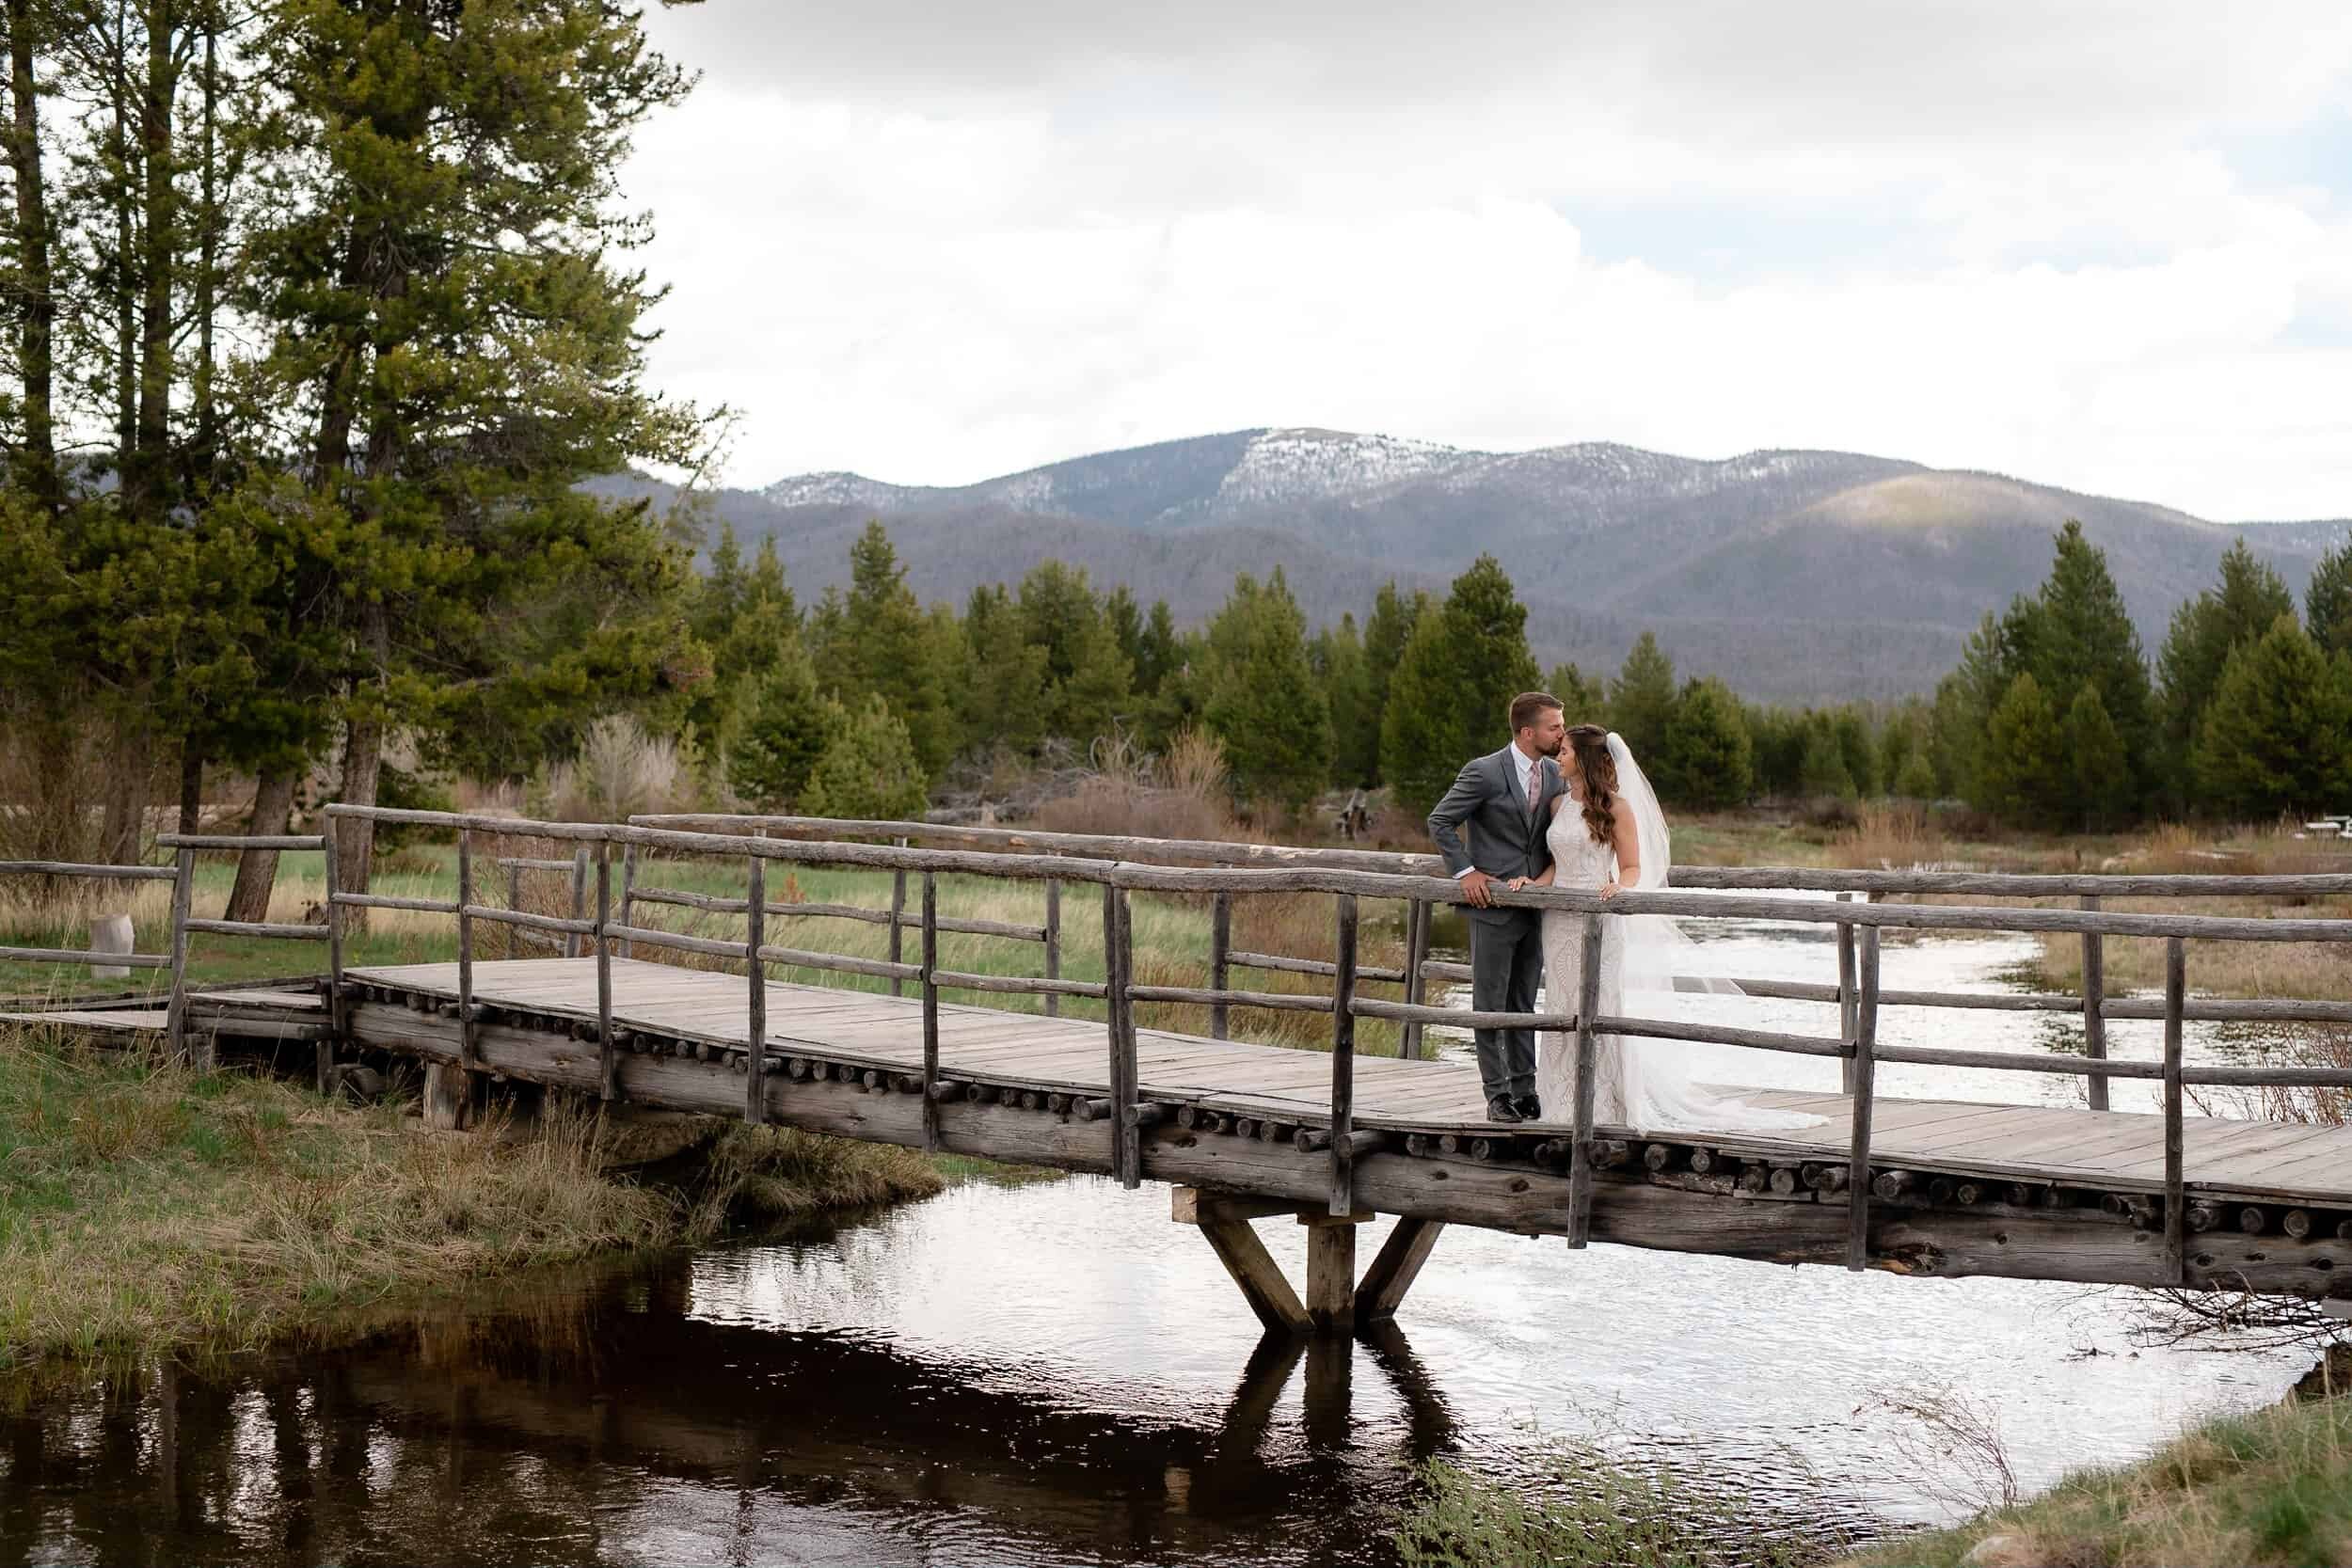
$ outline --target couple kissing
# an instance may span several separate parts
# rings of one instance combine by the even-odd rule
[[[1473,1009],[1533,1014],[1547,991],[1554,1012],[1572,1008],[1581,991],[1582,914],[1495,903],[1495,890],[1550,886],[1612,898],[1622,889],[1662,890],[1670,868],[1670,839],[1655,793],[1621,737],[1593,723],[1568,724],[1561,702],[1546,692],[1525,692],[1509,705],[1510,743],[1464,766],[1427,820],[1431,837],[1461,888],[1470,930]],[[1692,1082],[1691,1048],[1665,1039],[1596,1037],[1595,1122],[1632,1130],[1782,1131],[1821,1124],[1822,1117],[1757,1107]],[[1571,1116],[1576,1093],[1574,1037],[1525,1028],[1473,1030],[1488,1119],[1495,1122],[1560,1121]],[[1663,915],[1609,916],[1603,918],[1597,1013],[1622,1018],[1624,990],[1674,991],[1677,968],[1691,968],[1688,939]],[[1718,980],[1694,989],[1737,991]]]

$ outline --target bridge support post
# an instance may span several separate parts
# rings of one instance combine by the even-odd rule
[[[1318,1335],[1345,1336],[1353,1333],[1356,1320],[1356,1228],[1370,1215],[1359,1213],[1339,1216],[1318,1213],[1300,1213],[1298,1223],[1307,1228],[1307,1309],[1312,1331]]]
[[[1171,1220],[1199,1228],[1268,1333],[1348,1336],[1360,1321],[1359,1303],[1371,1303],[1381,1317],[1391,1316],[1441,1226],[1436,1222],[1400,1221],[1401,1246],[1393,1235],[1360,1290],[1356,1277],[1356,1228],[1373,1217],[1368,1211],[1335,1216],[1280,1200],[1230,1196],[1184,1186],[1171,1188]],[[1249,1224],[1251,1220],[1291,1214],[1307,1232],[1307,1294],[1303,1302]]]

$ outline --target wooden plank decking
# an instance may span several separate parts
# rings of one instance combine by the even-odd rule
[[[2153,1114],[1880,1098],[1875,1113],[1874,1159],[1957,1174],[2128,1193],[2161,1193],[2164,1179],[2163,1117]],[[1145,1029],[1136,1035],[1141,1098],[1311,1127],[1327,1125],[1331,1064],[1320,1053]],[[2212,1196],[2352,1208],[2352,1129],[2194,1117],[2185,1120],[2185,1174],[2189,1190]],[[945,1003],[940,1007],[941,1070],[962,1080],[1011,1088],[1108,1094],[1108,1062],[1103,1023]],[[917,998],[770,982],[767,1047],[898,1073],[921,1072],[920,1003]],[[726,1046],[746,1042],[749,1006],[741,975],[620,958],[611,963],[615,1026]],[[1397,1132],[1490,1132],[1475,1069],[1463,1064],[1359,1057],[1355,1068],[1355,1125]],[[578,1020],[596,1018],[596,960],[542,958],[475,963],[474,998],[491,1007]],[[1821,1114],[1824,1125],[1795,1133],[1708,1135],[1703,1141],[1766,1158],[1843,1163],[1849,1145],[1852,1102],[1839,1095],[1762,1091],[1756,1101]],[[456,998],[454,964],[349,969],[348,980],[426,997]],[[1623,1128],[1601,1130],[1603,1136],[1634,1137]]]

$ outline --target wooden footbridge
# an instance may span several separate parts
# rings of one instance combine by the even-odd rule
[[[2352,1089],[2347,1067],[2188,1064],[2182,1038],[2190,1020],[2352,1026],[2352,1003],[2190,999],[2185,964],[2188,941],[2352,943],[2352,919],[2122,913],[2102,899],[2352,895],[2352,876],[2065,877],[1677,868],[1677,891],[1597,897],[1542,888],[1501,898],[1581,915],[1590,954],[1612,912],[1812,923],[1836,932],[1836,983],[1740,982],[1748,995],[1822,1004],[1836,1031],[1804,1034],[1598,1014],[1595,994],[1550,1000],[1544,1014],[1476,1014],[1432,1004],[1425,987],[1467,973],[1429,956],[1430,911],[1458,893],[1431,856],[779,817],[642,817],[621,826],[336,806],[320,837],[167,837],[175,895],[170,951],[129,961],[171,972],[167,1007],[36,1009],[19,1016],[153,1030],[176,1052],[251,1022],[314,1043],[322,1086],[356,1053],[419,1058],[446,1110],[486,1079],[518,1080],[621,1101],[1172,1186],[1172,1218],[1199,1227],[1268,1328],[1343,1330],[1393,1313],[1446,1225],[1930,1277],[1978,1275],[2231,1290],[2352,1302],[2352,1127],[2189,1115],[2189,1092],[2206,1085],[2276,1091]],[[1838,1059],[1844,1092],[1756,1097],[1827,1118],[1806,1132],[1766,1134],[1598,1125],[1588,1091],[1544,1124],[1488,1124],[1474,1068],[1423,1057],[1421,1034],[1430,1024],[1532,1026],[1569,1037],[1584,1063],[1605,1034],[1663,1051],[1688,1041]],[[1880,986],[1881,931],[2066,933],[2084,943],[2083,995],[1901,992]],[[189,903],[194,855],[253,847],[326,848],[330,885],[323,925],[251,925],[196,917]],[[361,816],[455,833],[459,896],[442,900],[339,892],[330,883],[336,824]],[[215,932],[322,942],[328,971],[314,991],[266,998],[190,989],[189,939]],[[1970,1051],[1882,1037],[1888,1009],[1990,1008],[2078,1015],[2083,1054]],[[2090,1109],[1902,1100],[1876,1092],[1876,1067],[1887,1061],[2086,1077]],[[494,836],[564,842],[577,847],[574,912],[564,916],[482,902],[474,846]],[[1180,898],[1209,909],[1213,950],[1205,987],[1139,983],[1133,913],[1136,898]],[[1231,942],[1233,900],[1269,893],[1330,898],[1331,959],[1241,951]],[[426,911],[455,923],[454,963],[346,967],[342,937],[354,911]],[[768,872],[779,864],[882,871],[895,888],[889,909],[771,900]],[[1036,925],[943,916],[939,882],[948,877],[1028,883],[1042,895]],[[2162,939],[2169,957],[2162,1000],[2106,995],[2102,943],[2112,937]],[[767,934],[777,919],[857,921],[887,927],[886,958],[778,945]],[[1061,974],[1063,890],[1098,889],[1105,977]],[[1304,1012],[1327,1020],[1328,1053],[1230,1039],[1232,1008]],[[1035,976],[951,970],[938,956],[943,932],[1041,945]],[[1403,967],[1359,962],[1359,899],[1396,900],[1406,911]],[[715,859],[742,867],[742,897],[660,887],[645,879],[680,861]],[[1295,1215],[1307,1233],[1307,1290],[1294,1291],[1249,1222]],[[2163,1021],[2160,1060],[2109,1059],[2104,1026],[2122,1017]],[[548,957],[477,958],[480,933],[495,927],[554,945]],[[742,922],[740,938],[689,934],[650,923],[662,908]],[[1883,902],[1901,895],[2079,900],[2079,909]],[[1200,1009],[1200,1034],[1138,1026],[1138,1003]],[[2108,1110],[2115,1077],[2159,1085],[2160,1111]],[[1355,1227],[1378,1213],[1400,1218],[1359,1277]],[[1359,1053],[1359,1020],[1400,1025],[1401,1056]],[[888,982],[888,991],[779,982],[777,968]],[[1306,991],[1239,989],[1235,969],[1287,974]],[[0,948],[0,957],[121,962],[118,955]],[[120,876],[124,868],[0,865],[9,871]],[[1841,893],[1863,902],[1761,895],[1756,890]],[[981,1004],[1005,994],[1038,998],[1039,1012]]]

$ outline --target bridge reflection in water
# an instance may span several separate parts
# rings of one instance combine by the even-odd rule
[[[342,1353],[268,1354],[217,1374],[172,1367],[118,1374],[0,1413],[0,1562],[382,1561],[876,1560],[903,1554],[944,1560],[1360,1560],[1376,1554],[1387,1518],[1362,1503],[1360,1465],[1382,1468],[1454,1452],[1456,1431],[1445,1399],[1394,1325],[1369,1330],[1361,1342],[1267,1337],[1218,1407],[1137,1416],[1136,1390],[1061,1385],[1013,1367],[906,1347],[880,1335],[721,1323],[694,1311],[694,1262],[681,1259],[642,1274],[591,1280],[511,1311],[424,1319]],[[1367,1455],[1352,1405],[1359,1354],[1403,1407],[1405,1443]],[[1285,1544],[1282,1528],[1309,1517],[1317,1528]]]

